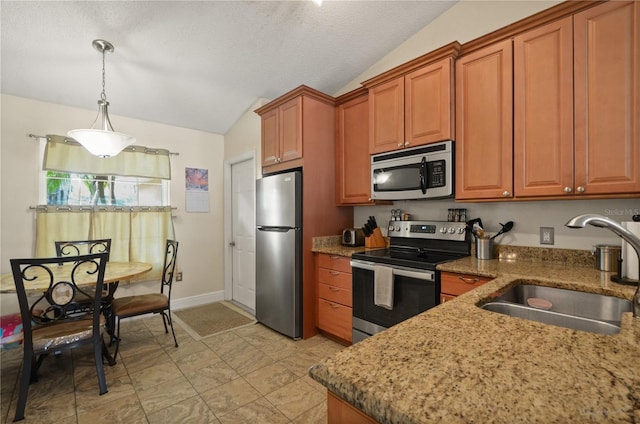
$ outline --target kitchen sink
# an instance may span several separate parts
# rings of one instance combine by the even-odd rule
[[[516,286],[491,301],[481,306],[483,309],[511,316],[572,329],[602,334],[617,334],[620,330],[620,323],[623,312],[632,312],[632,301],[611,296],[550,287],[539,286],[525,283]]]

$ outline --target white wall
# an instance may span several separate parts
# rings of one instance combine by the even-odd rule
[[[462,44],[560,3],[562,1],[481,1],[461,0],[440,16],[365,71],[333,95],[338,96],[359,87],[360,83],[397,66],[452,42],[457,41]]]
[[[111,120],[117,130],[134,135],[139,145],[163,148],[180,154],[171,157],[172,181],[170,186],[171,204],[176,207],[174,222],[176,237],[179,242],[178,266],[183,273],[183,281],[175,283],[172,298],[177,300],[224,290],[222,240],[223,228],[223,180],[224,136],[112,115]],[[38,142],[26,134],[65,134],[69,129],[90,125],[97,111],[72,108],[2,94],[1,103],[0,175],[1,179],[0,206],[0,269],[1,273],[10,272],[9,259],[16,257],[29,257],[33,255],[35,213],[28,208],[38,203]],[[186,213],[185,208],[184,167],[209,169],[209,213]],[[158,288],[157,284],[147,283],[119,289],[120,295]],[[2,294],[2,313],[16,305],[14,294]]]

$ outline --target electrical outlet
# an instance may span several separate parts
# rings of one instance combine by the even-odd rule
[[[540,244],[554,245],[554,227],[540,227]]]
[[[176,273],[176,281],[182,281],[183,277],[183,275],[181,271]]]

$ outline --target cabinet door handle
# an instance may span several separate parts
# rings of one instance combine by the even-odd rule
[[[504,197],[508,197],[510,196],[510,192],[506,190],[504,192],[503,190],[502,196]]]
[[[403,144],[405,143],[401,142],[397,144],[397,147],[402,147],[405,145]]]
[[[405,147],[409,147],[411,145],[409,141],[405,141],[404,145]]]
[[[341,307],[338,305],[333,303],[329,303],[330,307],[334,309],[338,309]]]
[[[585,192],[585,188],[581,186],[577,187],[576,191],[579,193],[583,193]]]
[[[329,271],[330,275],[335,276],[340,275],[340,273],[336,271]]]
[[[566,193],[570,193],[572,192],[572,188],[568,186],[567,185],[564,189],[565,194]]]
[[[480,281],[481,280],[477,278],[473,278],[460,276],[458,278],[465,283],[470,284],[474,284]]]
[[[330,258],[332,260],[337,260],[341,258],[341,256],[337,255],[331,255]]]
[[[339,288],[331,287],[329,287],[330,291],[335,292],[339,292],[340,290]]]

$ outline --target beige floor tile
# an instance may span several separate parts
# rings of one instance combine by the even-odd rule
[[[338,352],[345,348],[343,346],[330,340],[325,340],[321,343],[319,343],[307,348],[308,351],[322,358],[328,357],[333,355]]]
[[[299,350],[293,354],[277,362],[281,364],[291,371],[299,377],[302,377],[308,374],[309,368],[314,364],[320,361],[320,357],[306,350]]]
[[[200,341],[193,340],[191,337],[180,344],[178,348],[165,348],[165,350],[172,360],[176,361],[186,356],[190,355],[194,353],[200,352],[211,349],[208,346]]]
[[[78,414],[82,414],[90,412],[97,407],[106,404],[114,402],[116,400],[129,397],[135,397],[136,393],[130,378],[127,374],[112,378],[107,380],[108,392],[100,396],[97,386],[87,386],[83,388],[77,386],[75,391],[76,407]]]
[[[261,351],[252,347],[250,347],[234,355],[230,355],[224,358],[225,362],[241,375],[245,375],[270,364],[275,362],[271,358]]]
[[[147,416],[148,420],[150,424],[210,424],[219,423],[219,421],[203,400],[199,396],[195,396],[177,403]]]
[[[76,415],[74,392],[59,396],[36,399],[33,398],[30,392],[27,398],[25,413],[26,422],[34,423],[52,423],[67,419]],[[8,421],[12,422],[15,415],[17,400],[17,394],[11,404],[8,415]]]
[[[327,406],[326,400],[306,411],[291,422],[294,424],[327,424]]]
[[[174,363],[169,363],[168,364],[156,365],[142,370],[136,373],[130,374],[133,385],[136,391],[142,390],[155,385],[165,383],[183,375]]]
[[[80,414],[78,416],[77,424],[142,424],[148,422],[141,405],[136,396],[122,398],[93,409],[91,412]]]
[[[239,374],[223,361],[219,361],[204,368],[186,374],[188,379],[198,393],[203,393],[214,388],[238,378],[240,378]]]
[[[135,373],[149,367],[171,363],[172,361],[169,355],[158,345],[156,351],[150,351],[126,357],[121,359],[128,373]]]
[[[296,380],[298,378],[293,373],[280,364],[274,363],[248,374],[244,377],[254,388],[264,396]]]
[[[196,391],[184,376],[153,386],[137,391],[137,395],[146,414],[150,414],[197,395]]]
[[[161,350],[161,346],[158,342],[148,330],[139,331],[128,333],[121,331],[120,339],[119,354],[122,358],[130,357],[139,354]],[[112,346],[112,350],[116,349]],[[117,358],[118,361],[121,358]]]
[[[247,382],[241,377],[230,382],[208,391],[201,394],[202,398],[217,417],[220,417],[260,398],[260,394]]]
[[[222,424],[253,424],[257,423],[264,424],[273,424],[290,423],[289,419],[280,412],[264,398],[261,398],[256,401],[239,408],[232,412],[221,417],[220,420]]]
[[[176,365],[178,366],[183,373],[188,373],[199,370],[204,364],[214,363],[220,361],[220,357],[208,348],[204,350],[199,352],[195,352],[175,360]]]
[[[265,397],[268,400],[280,411],[291,420],[296,418],[306,411],[323,402],[326,398],[322,394],[301,380],[297,380],[273,392]]]
[[[227,332],[221,334],[203,339],[202,342],[211,348],[211,350],[224,359],[230,356],[234,356],[243,351],[251,347],[251,345],[242,338],[233,332]]]

